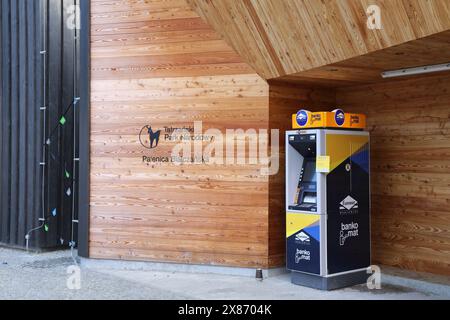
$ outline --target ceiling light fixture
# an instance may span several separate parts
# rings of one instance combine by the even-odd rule
[[[382,72],[381,76],[386,79],[387,78],[392,78],[405,76],[409,76],[423,74],[438,72],[445,71],[450,71],[450,62],[445,64],[432,65],[426,66],[418,67],[402,69]]]

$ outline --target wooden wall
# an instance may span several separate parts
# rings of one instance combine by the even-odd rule
[[[279,175],[268,178],[260,175],[260,166],[216,165],[176,166],[169,164],[144,164],[142,156],[163,156],[169,154],[174,145],[163,140],[157,149],[147,150],[139,143],[139,133],[142,127],[150,124],[157,129],[192,125],[193,121],[203,121],[204,129],[263,128],[281,129],[280,140],[283,145],[284,130],[290,129],[290,116],[302,107],[310,110],[329,109],[337,105],[348,111],[368,113],[372,142],[373,235],[374,263],[449,275],[450,230],[449,199],[449,155],[450,137],[448,130],[450,96],[448,90],[449,74],[335,89],[276,82],[267,84],[182,0],[150,1],[108,1],[92,0],[92,54],[91,211],[90,254],[92,258],[160,261],[254,267],[284,266],[284,148],[282,144]]]
[[[396,266],[411,270],[450,275],[450,128],[450,73],[444,73],[430,76],[404,80],[389,81],[378,84],[337,89],[337,104],[348,111],[365,112],[368,116],[369,129],[372,135],[372,205],[373,251],[375,263]]]
[[[269,247],[268,178],[260,175],[261,165],[189,165],[177,166],[165,163],[143,163],[142,156],[168,156],[174,144],[161,139],[160,146],[152,150],[145,149],[139,142],[139,133],[146,124],[163,131],[165,126],[180,127],[192,125],[194,121],[203,121],[203,129],[268,128],[268,84],[262,79],[208,26],[190,8],[184,0],[147,1],[121,0],[110,1],[92,0],[92,27],[91,200],[90,257],[97,258],[156,261],[252,267],[269,267]]]

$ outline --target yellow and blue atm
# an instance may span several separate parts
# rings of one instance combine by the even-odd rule
[[[366,116],[359,114],[349,114],[339,109],[331,112],[313,112],[301,110],[293,116],[293,130],[286,133],[286,190],[287,226],[287,267],[292,273],[292,283],[323,290],[331,290],[363,283],[369,278],[367,271],[371,263],[370,194],[370,136],[366,129]]]

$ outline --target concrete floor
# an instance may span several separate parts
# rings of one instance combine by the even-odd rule
[[[379,300],[392,299],[450,299],[450,283],[444,280],[444,284],[436,277],[431,282],[425,281],[423,276],[416,276],[417,280],[411,280],[398,276],[398,271],[390,271],[390,275],[383,275],[383,290],[370,291],[365,285],[329,292],[324,292],[292,285],[287,274],[269,278],[260,283],[254,279],[236,276],[146,271],[132,271],[109,269],[100,269],[81,268],[81,290],[69,290],[66,285],[68,277],[67,268],[74,264],[69,251],[38,254],[0,248],[0,300],[9,299],[55,299],[60,300],[77,299],[81,300],[114,299],[124,300],[133,299],[173,299],[182,300],[186,299],[237,300],[247,299],[252,300],[274,300],[281,299],[292,300],[316,299],[320,300],[333,299]],[[409,276],[415,277],[415,273]]]

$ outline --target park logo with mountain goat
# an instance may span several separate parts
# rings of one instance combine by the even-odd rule
[[[150,149],[154,149],[158,147],[160,139],[161,134],[161,130],[154,130],[151,125],[147,125],[142,128],[139,136],[140,140],[140,142],[145,148]]]

